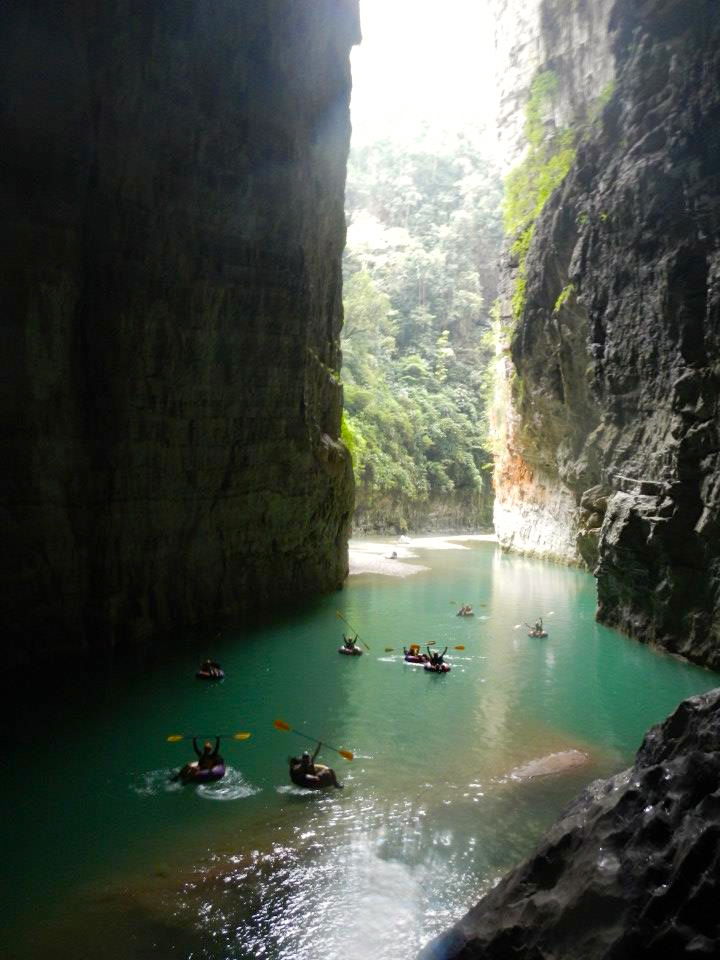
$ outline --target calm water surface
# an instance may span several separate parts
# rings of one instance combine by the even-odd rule
[[[28,709],[1,773],[5,814],[2,830],[7,883],[0,904],[5,956],[119,960],[156,957],[291,960],[404,960],[469,907],[502,873],[530,851],[539,836],[585,783],[628,766],[647,726],[663,718],[683,697],[717,686],[717,675],[663,656],[594,623],[594,580],[587,574],[525,558],[504,556],[489,543],[454,551],[417,550],[430,571],[402,580],[369,575],[352,578],[345,591],[312,604],[305,613],[216,641],[207,649],[225,665],[227,680],[213,687],[193,680],[198,655],[182,652],[165,668],[87,685],[68,693],[60,709],[34,711],[32,684],[23,691]],[[325,751],[346,788],[321,794],[301,792],[287,784],[287,755],[305,749],[301,738],[272,728],[277,717],[356,754],[351,764]],[[168,733],[243,731],[253,731],[251,741],[222,745],[230,771],[219,784],[183,789],[168,782],[169,774],[191,756],[187,744],[167,744]],[[401,646],[412,640],[466,647],[451,654],[452,673],[438,677],[402,663]],[[588,753],[586,766],[530,781],[508,777],[513,768],[550,753],[574,748]],[[363,657],[345,658],[335,653],[342,630],[334,611],[343,613],[372,647]],[[540,642],[514,625],[543,614],[551,636]],[[467,620],[454,616],[459,602],[473,603],[479,616]]]

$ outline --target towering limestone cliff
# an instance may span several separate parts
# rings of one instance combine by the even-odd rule
[[[6,3],[0,40],[3,244],[1,262],[5,452],[2,476],[3,542],[2,623],[14,660],[146,641],[166,630],[229,620],[245,608],[339,586],[346,574],[346,542],[352,505],[352,478],[348,455],[339,438],[342,392],[338,380],[344,183],[349,136],[349,49],[359,38],[356,0],[252,0],[57,3],[53,0],[28,3]]]
[[[720,307],[720,254],[718,135],[720,116],[720,7],[710,0],[617,0],[610,13],[609,32],[615,64],[615,89],[602,97],[595,82],[598,117],[567,121],[578,146],[561,186],[553,192],[535,222],[518,278],[518,256],[506,272],[507,300],[514,299],[506,387],[511,399],[506,440],[497,473],[498,531],[504,544],[585,562],[597,573],[600,620],[716,668],[720,665],[720,541],[717,536],[720,481],[718,422]],[[545,92],[551,112],[564,72],[555,65],[557,87]]]
[[[535,432],[520,405],[524,384],[510,358],[510,341],[523,305],[516,292],[525,282],[527,245],[517,241],[529,222],[535,220],[535,196],[542,188],[539,184],[562,151],[563,137],[572,148],[613,82],[614,68],[607,23],[614,0],[595,0],[591,2],[559,0],[496,0],[499,105],[498,128],[506,169],[521,173],[515,188],[525,215],[521,222],[507,224],[511,234],[501,272],[499,351],[496,389],[497,433],[494,522],[502,546],[576,563],[576,496],[559,475],[556,457],[557,438],[544,436],[550,429],[543,415],[535,417]],[[533,161],[533,152],[547,151],[540,159],[545,169]]]

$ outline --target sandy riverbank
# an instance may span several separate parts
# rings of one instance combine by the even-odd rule
[[[396,540],[379,541],[361,540],[350,540],[349,548],[350,575],[372,573],[403,578],[430,569],[419,563],[405,562],[419,559],[418,550],[466,550],[471,549],[463,544],[472,541],[497,542],[495,534],[460,534],[443,536],[425,536],[412,538],[410,543],[401,543]],[[397,553],[397,558],[391,559],[392,552]]]

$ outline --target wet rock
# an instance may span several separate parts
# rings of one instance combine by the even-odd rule
[[[595,781],[574,801],[542,840],[534,854],[508,875],[448,932],[427,946],[419,960],[497,960],[558,957],[591,960],[650,960],[659,957],[717,956],[720,949],[720,918],[716,912],[720,851],[720,689],[683,702],[667,720],[649,731],[630,769],[606,781]]]

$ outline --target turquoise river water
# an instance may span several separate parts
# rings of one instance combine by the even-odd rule
[[[465,911],[502,873],[531,851],[540,834],[585,783],[628,766],[647,726],[662,719],[682,698],[718,685],[717,675],[664,656],[594,623],[594,580],[583,572],[500,553],[492,543],[473,542],[458,550],[416,552],[430,570],[401,580],[369,574],[353,577],[342,592],[313,603],[299,614],[216,640],[203,652],[221,659],[228,677],[221,685],[206,685],[193,679],[199,652],[178,650],[170,663],[69,688],[50,709],[34,704],[32,683],[24,687],[25,710],[2,769],[5,887],[0,902],[3,957],[122,960],[156,957],[291,960],[404,960]],[[222,744],[230,769],[224,781],[198,788],[170,785],[168,776],[191,756],[187,743],[167,744],[167,734],[229,732],[252,730],[249,742]],[[275,717],[356,753],[352,764],[326,750],[321,758],[335,767],[345,789],[315,794],[288,785],[287,756],[304,750],[304,740],[273,728]],[[412,640],[466,647],[449,653],[452,672],[439,677],[402,663],[401,645]],[[587,754],[587,763],[564,772],[524,780],[510,774],[531,761],[571,748]],[[372,648],[361,657],[345,658],[335,652],[343,630],[334,611],[343,613]],[[530,639],[518,622],[543,615],[551,635],[545,640]],[[474,603],[478,616],[467,620],[454,616],[459,602]]]

